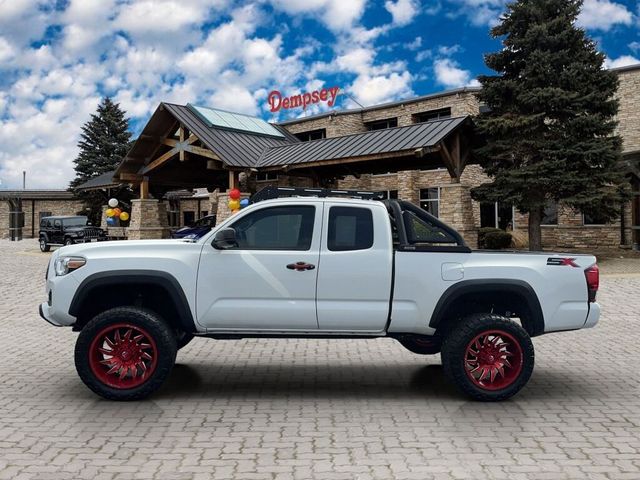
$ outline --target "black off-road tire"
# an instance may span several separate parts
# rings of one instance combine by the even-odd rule
[[[80,333],[76,343],[75,352],[75,363],[78,374],[82,380],[92,391],[106,399],[122,401],[138,400],[146,398],[157,390],[162,385],[169,375],[175,363],[177,348],[176,336],[173,329],[157,314],[148,310],[131,306],[112,308],[99,314],[86,324]],[[142,384],[131,388],[115,388],[102,381],[95,373],[91,366],[90,356],[92,343],[100,333],[111,326],[125,324],[143,329],[155,343],[157,360],[154,370]]]
[[[39,242],[40,250],[43,252],[49,252],[51,248],[51,247],[48,243],[46,237],[40,237]]]
[[[443,368],[445,376],[461,391],[475,400],[488,402],[508,399],[520,391],[527,383],[532,373],[534,366],[534,347],[528,334],[521,326],[505,317],[493,314],[474,314],[463,319],[453,328],[446,335],[443,342],[441,354]],[[521,368],[509,383],[502,388],[491,390],[479,385],[471,379],[465,364],[465,355],[470,344],[477,336],[490,331],[500,331],[510,336],[517,342],[521,354]],[[512,348],[517,349],[517,345]]]
[[[73,239],[69,237],[66,237],[64,241],[64,245],[67,246],[73,245],[75,243]]]

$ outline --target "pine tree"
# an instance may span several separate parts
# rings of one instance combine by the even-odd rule
[[[560,201],[576,210],[610,219],[617,215],[618,207],[625,193],[625,182],[620,168],[621,138],[614,133],[618,103],[614,96],[618,85],[617,74],[603,69],[604,55],[597,51],[595,43],[575,24],[582,5],[582,0],[517,0],[509,5],[499,24],[491,30],[491,37],[502,38],[503,48],[498,52],[485,55],[485,64],[498,74],[478,77],[483,89],[478,95],[480,101],[489,107],[488,112],[477,116],[477,126],[487,143],[475,152],[481,164],[492,181],[475,188],[472,193],[475,200],[511,203],[522,212],[529,214],[529,242],[531,250],[541,250],[541,222],[546,204]]]
[[[129,149],[131,134],[128,129],[128,121],[123,110],[107,96],[98,106],[96,113],[91,115],[91,120],[84,124],[78,145],[80,150],[78,157],[74,160],[76,176],[69,185],[73,189],[90,179],[113,170],[118,166]],[[90,220],[95,224],[100,224],[101,207],[105,204],[107,200],[101,191],[77,192],[76,194],[83,200],[88,211],[82,212],[88,214]],[[119,190],[118,195],[120,200],[131,199],[131,190],[124,185]]]
[[[81,138],[78,144],[80,151],[78,157],[74,160],[76,177],[71,183],[72,188],[92,178],[113,170],[117,167],[128,151],[131,134],[128,129],[128,120],[125,116],[125,112],[120,108],[119,104],[113,102],[109,97],[105,97],[98,106],[97,111],[86,124],[82,126]]]

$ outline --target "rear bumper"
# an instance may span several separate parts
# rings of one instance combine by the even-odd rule
[[[589,328],[593,327],[598,323],[600,315],[600,308],[599,304],[594,302],[589,304],[589,312],[583,328]]]

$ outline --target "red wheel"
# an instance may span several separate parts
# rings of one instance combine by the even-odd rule
[[[528,382],[534,367],[534,349],[529,335],[520,325],[507,318],[494,314],[473,314],[460,320],[454,327],[447,331],[442,347],[441,355],[445,376],[462,391],[474,399],[484,401],[497,401],[504,400],[518,393]]]
[[[477,387],[488,390],[501,390],[511,385],[518,377],[522,371],[523,359],[522,349],[518,341],[510,334],[501,330],[490,330],[477,335],[467,346],[464,360],[467,376]]]
[[[75,351],[75,365],[81,379],[91,390],[105,398],[116,400],[136,400],[144,398],[157,390],[168,376],[175,362],[177,348],[174,329],[154,312],[137,307],[123,306],[104,311],[87,323],[79,334]]]
[[[143,328],[127,323],[118,323],[103,329],[96,335],[90,346],[89,359],[90,368],[96,377],[103,383],[113,388],[120,389],[134,388],[144,383],[156,368],[158,353],[154,339]]]

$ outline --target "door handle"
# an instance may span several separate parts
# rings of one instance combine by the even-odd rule
[[[286,265],[286,268],[292,270],[300,271],[311,270],[315,269],[315,265],[300,261],[300,262],[293,263]]]

